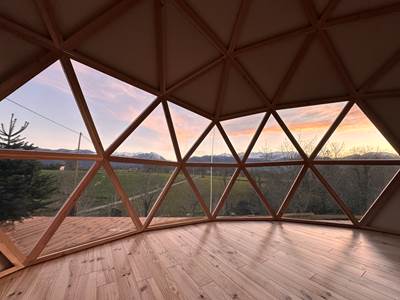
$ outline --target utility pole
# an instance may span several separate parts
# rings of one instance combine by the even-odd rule
[[[76,160],[75,166],[74,183],[74,188],[77,186],[79,173],[79,160]],[[79,132],[78,143],[77,152],[79,155],[81,145],[82,133],[83,132]],[[74,205],[71,209],[70,213],[68,214],[71,216],[75,216],[76,214],[76,205]]]

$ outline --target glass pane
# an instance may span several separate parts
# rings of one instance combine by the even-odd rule
[[[166,120],[161,103],[131,134],[118,148],[114,154],[115,156],[133,157],[142,159],[163,160],[172,160],[176,161],[176,157]]]
[[[264,216],[269,215],[264,205],[261,201],[245,175],[241,173],[237,178],[224,204],[219,212],[219,216],[245,216],[249,217],[256,216]]]
[[[339,102],[341,103],[336,103],[317,105],[279,110],[278,113],[284,122],[306,154],[310,155],[328,129],[342,110],[346,104],[346,102]]]
[[[265,114],[263,113],[223,121],[221,123],[230,140],[239,156],[242,158],[244,154],[260,123]]]
[[[142,221],[144,221],[165,185],[175,168],[173,167],[142,164],[137,164],[117,163],[113,162],[112,165],[120,181],[132,204]]]
[[[196,219],[204,219],[205,214],[192,189],[183,174],[181,172],[175,179],[162,203],[151,222],[151,225],[168,224],[178,222],[188,221]]]
[[[169,102],[168,103],[175,131],[178,141],[182,157],[184,157],[190,148],[196,141],[204,131],[209,124],[210,124],[210,120],[203,117],[179,106]]]
[[[287,136],[274,117],[271,115],[268,120],[250,154],[246,162],[261,162],[274,161],[293,160],[297,160],[302,159],[296,149]]]
[[[352,166],[348,165],[324,166],[316,166],[325,178],[351,210],[354,216],[359,220],[394,176],[399,169],[399,166],[384,166],[362,165],[356,165]]]
[[[125,207],[104,170],[100,169],[82,194],[79,198],[76,203],[46,246],[42,253],[44,255],[73,247],[107,237],[126,232],[135,231],[136,227],[128,215]]]
[[[288,207],[282,216],[289,218],[311,220],[331,222],[350,223],[347,217],[337,205],[335,201],[312,171],[308,170],[297,189]]]
[[[211,212],[213,211],[234,172],[235,168],[199,167],[195,168],[187,168],[200,193],[202,197],[206,203]]]
[[[355,105],[354,105],[329,139],[326,144],[321,150],[317,158],[320,159],[399,159],[399,155],[362,111]]]
[[[61,152],[76,152],[87,153],[94,153],[94,148],[61,66],[60,62],[56,62],[5,98],[0,103],[0,122],[5,128],[5,132],[0,131],[0,148],[17,148],[23,150],[41,150]],[[20,141],[8,142],[9,129],[15,136],[19,130],[23,130],[21,134],[25,139]]]
[[[71,61],[77,75],[79,82],[102,142],[104,148],[107,148],[133,121],[156,97],[156,96],[121,81],[75,61]]]
[[[200,144],[190,158],[188,162],[203,162],[208,163],[212,162],[221,163],[235,163],[236,161],[231,153],[220,132],[215,125],[212,130],[208,134]]]
[[[41,236],[51,223],[53,218],[93,163],[88,161],[36,160],[12,160],[2,159],[0,162],[0,227],[10,238],[22,252],[27,255],[32,249]]]
[[[265,196],[275,212],[279,209],[289,190],[300,170],[301,166],[277,166],[275,167],[257,167],[247,168],[247,169],[258,186]]]

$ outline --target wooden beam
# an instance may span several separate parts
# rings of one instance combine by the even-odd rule
[[[104,160],[103,165],[103,167],[107,174],[116,191],[121,199],[121,201],[125,207],[127,211],[128,215],[131,219],[136,228],[136,230],[141,231],[143,226],[134,207],[131,203],[128,196],[125,191],[122,185],[121,184],[119,179],[112,167],[110,163],[106,160]]]
[[[354,103],[353,101],[349,101],[344,107],[321,139],[313,151],[310,156],[310,159],[313,160],[316,158],[320,151],[327,142],[339,125],[343,120],[351,109],[353,107]]]
[[[216,125],[220,132],[224,140],[232,154],[234,158],[237,162],[237,163],[241,164],[241,160],[236,151],[234,147],[230,141],[229,138],[226,133],[222,126],[218,121],[216,124]]]
[[[247,170],[246,168],[243,168],[242,172],[246,177],[253,188],[257,194],[260,200],[263,204],[266,209],[272,217],[274,219],[276,216],[276,214],[274,210],[270,204],[268,200],[264,194],[260,189],[251,175]]]
[[[196,168],[207,168],[211,167],[222,168],[234,168],[239,167],[239,164],[237,163],[222,163],[214,162],[210,163],[206,162],[186,162],[183,164],[187,167]]]
[[[276,219],[281,219],[281,218],[283,214],[286,210],[290,203],[290,202],[294,195],[304,176],[305,175],[308,168],[305,164],[299,172],[290,188],[281,205],[276,214]]]
[[[180,150],[179,145],[175,131],[172,119],[167,102],[164,100],[162,103],[164,114],[167,124],[170,136],[173,146],[176,157],[178,162],[182,162],[182,158]]]
[[[181,166],[178,166],[171,175],[166,184],[162,190],[150,211],[143,225],[144,229],[147,229],[162,203],[166,196],[172,185],[179,173],[181,169]]]
[[[275,111],[273,111],[272,114],[280,126],[287,136],[298,152],[305,162],[309,162],[307,161],[309,160],[307,155],[296,140],[291,132],[283,121],[280,117],[278,113]]]
[[[74,70],[72,66],[71,61],[66,57],[62,57],[61,62],[63,69],[68,81],[69,85],[74,96],[79,109],[87,129],[92,141],[97,153],[101,156],[105,153],[99,136],[97,130],[90,113],[86,102]]]
[[[315,166],[311,165],[310,167],[313,172],[332,197],[336,202],[340,208],[347,216],[352,223],[356,226],[358,226],[358,222],[351,211],[345,203],[333,188],[328,182],[322,175]]]
[[[303,42],[298,51],[287,71],[279,85],[272,99],[272,103],[276,103],[287,88],[291,80],[298,68],[300,64],[303,60],[311,44],[315,37],[315,34],[310,34],[308,35],[307,35]]]
[[[240,6],[237,15],[233,28],[233,29],[230,40],[228,50],[229,53],[232,53],[236,47],[238,38],[243,22],[244,19],[248,11],[249,4],[249,0],[241,0]]]
[[[226,54],[227,50],[224,45],[219,38],[208,25],[195,11],[185,0],[174,0],[172,3],[187,16],[190,21],[199,32],[215,47],[217,51],[224,55]]]
[[[220,210],[221,210],[230,192],[230,191],[241,171],[241,168],[237,168],[234,172],[230,179],[221,196],[217,203],[215,208],[212,214],[213,219],[216,219]]]
[[[45,151],[35,151],[37,150],[32,151],[8,149],[0,149],[0,159],[12,159],[31,160],[35,159],[40,160],[94,160],[98,161],[102,159],[100,155],[94,154],[72,153],[53,152]]]
[[[77,201],[86,188],[90,183],[100,167],[101,167],[101,162],[96,162],[89,170],[80,182],[57,213],[52,222],[43,234],[33,248],[31,252],[27,257],[24,263],[26,265],[30,264],[38,257],[54,234]]]
[[[18,248],[7,234],[3,232],[3,231],[0,227],[0,249],[1,251],[14,265],[19,266],[23,266],[24,260],[25,262],[26,257]]]
[[[155,23],[156,33],[157,55],[157,60],[159,81],[159,85],[161,94],[165,95],[167,88],[167,69],[166,59],[167,55],[166,38],[166,14],[165,3],[162,1],[155,1]]]
[[[143,159],[132,157],[127,157],[111,156],[107,159],[111,162],[115,162],[137,164],[153,165],[164,166],[169,166],[176,167],[181,163],[165,160],[159,160]]]
[[[232,65],[233,65],[245,80],[255,92],[259,97],[260,103],[261,104],[268,108],[271,108],[271,101],[267,96],[262,89],[254,79],[242,65],[239,61],[233,58],[231,58]]]
[[[147,92],[156,96],[160,96],[161,94],[159,90],[131,76],[116,70],[113,68],[93,59],[88,57],[77,51],[68,51],[67,54],[69,57],[98,71],[115,78],[135,87],[143,90]]]
[[[147,117],[150,113],[152,113],[155,108],[159,105],[161,100],[158,97],[128,126],[110,146],[106,150],[104,155],[107,157],[111,155],[122,143]]]
[[[64,43],[64,48],[67,50],[72,50],[78,47],[82,42],[107,25],[115,20],[121,15],[125,12],[134,4],[138,2],[134,0],[114,0],[112,6],[108,8],[90,21],[80,29],[69,37]]]
[[[53,10],[49,0],[35,0],[36,5],[39,11],[41,17],[53,41],[54,46],[58,49],[62,49],[63,43],[63,38],[61,32],[60,32],[56,23]]]
[[[2,82],[0,84],[0,101],[13,92],[28,81],[55,62],[59,57],[59,53],[51,51],[40,57],[24,67]]]
[[[214,126],[215,123],[214,122],[210,122],[210,123],[207,127],[199,137],[188,151],[186,155],[184,156],[183,161],[186,162],[190,159],[191,156],[200,144],[208,134]]]
[[[262,132],[271,114],[272,113],[268,112],[263,116],[263,118],[259,125],[246,150],[242,158],[242,162],[246,162],[253,148]]]
[[[224,61],[223,69],[221,75],[220,81],[219,82],[217,98],[214,108],[214,119],[217,121],[223,109],[225,99],[226,89],[229,78],[229,69],[231,68],[229,59]]]
[[[195,195],[197,200],[199,203],[208,219],[212,219],[212,216],[209,209],[206,204],[198,189],[190,175],[185,167],[184,168],[183,166],[182,171],[186,179]]]
[[[186,75],[175,83],[168,87],[166,91],[166,96],[170,95],[171,94],[176,90],[181,87],[186,85],[190,82],[197,78],[223,61],[225,60],[225,56],[221,56],[203,65],[199,68]]]
[[[277,42],[290,38],[298,36],[315,32],[315,29],[311,26],[304,26],[306,27],[302,27],[290,30],[271,37],[268,37],[264,39],[248,44],[236,49],[233,53],[234,58],[235,57],[252,50]]]
[[[376,114],[368,105],[365,101],[358,101],[357,104],[362,111],[367,117],[381,133],[382,133],[385,138],[397,152],[398,153],[400,154],[400,140],[397,136],[397,135],[392,132],[382,121]]]
[[[285,161],[276,161],[256,162],[247,162],[243,165],[247,168],[262,167],[287,166],[294,166],[303,165],[306,163],[302,160],[289,160]]]
[[[390,4],[392,5],[383,6],[359,12],[357,12],[347,15],[331,19],[326,22],[324,28],[326,28],[346,23],[359,21],[364,19],[376,17],[393,13],[399,12],[400,10],[400,3]]]
[[[338,159],[326,160],[320,159],[322,160],[316,160],[312,161],[313,166],[314,165],[338,165],[336,166],[345,165],[375,165],[386,166],[390,165],[395,166],[400,165],[400,161],[399,159],[391,160],[393,159],[388,160],[382,159],[360,159],[352,160],[344,159],[346,160]]]
[[[360,225],[365,226],[369,226],[376,216],[388,202],[395,193],[400,187],[400,169],[391,180],[385,187],[360,220]]]
[[[378,68],[360,87],[357,91],[362,92],[368,90],[369,88],[374,86],[380,79],[392,69],[393,69],[395,65],[399,63],[400,59],[400,49],[398,49],[389,59],[385,61],[385,63]]]
[[[15,23],[0,15],[0,25],[1,29],[3,29],[19,37],[26,41],[36,45],[52,51],[55,51],[56,49],[53,44],[52,41],[45,37],[19,24]]]

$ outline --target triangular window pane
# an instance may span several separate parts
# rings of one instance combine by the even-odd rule
[[[115,156],[132,157],[143,159],[162,160],[172,160],[176,161],[176,157],[167,123],[161,103],[131,134],[118,148],[114,154]]]
[[[113,169],[118,177],[120,182],[129,198],[130,202],[135,209],[142,221],[144,221],[172,173],[174,169],[174,167],[156,165],[142,164],[120,163],[112,162]]]
[[[214,209],[220,199],[233,174],[236,168],[218,167],[198,167],[196,168],[188,168],[191,177],[205,202],[211,213]]]
[[[219,212],[219,216],[228,216],[232,217],[239,216],[253,217],[260,216],[265,216],[269,215],[269,214],[264,205],[251,185],[245,175],[242,172],[237,178],[224,203],[220,211]]]
[[[374,125],[360,109],[357,105],[354,105],[321,150],[317,158],[320,159],[357,159],[361,160],[374,159],[399,159],[399,155]]]
[[[192,189],[182,172],[180,172],[172,184],[166,196],[163,200],[149,226],[155,225],[189,221],[197,219],[204,219],[205,214]]]
[[[172,103],[168,103],[171,115],[172,120],[177,138],[179,144],[181,155],[184,156],[204,131],[209,124],[210,124],[210,120]]]
[[[357,219],[361,218],[394,176],[399,169],[399,166],[358,165],[345,165],[327,166],[322,165],[317,167],[324,177],[350,209],[353,214]]]
[[[284,212],[283,217],[297,219],[331,222],[350,223],[347,217],[338,206],[335,201],[312,171],[308,170],[302,180],[288,206]]]
[[[118,234],[137,230],[136,227],[128,215],[127,210],[116,191],[108,176],[104,170],[100,169],[86,188],[62,223],[43,250],[42,255],[44,255],[74,247],[90,242]]]
[[[208,134],[200,144],[190,158],[188,162],[203,162],[208,163],[212,162],[219,163],[235,163],[236,161],[231,153],[220,132],[215,125]]]
[[[267,200],[276,213],[281,205],[294,181],[300,170],[301,166],[275,166],[273,167],[252,167],[247,169],[256,183],[259,188],[263,193]]]
[[[156,97],[156,96],[121,81],[80,63],[72,61],[76,73],[83,93],[97,129],[104,148],[107,148],[133,121]]]
[[[276,120],[271,114],[266,124],[256,142],[246,162],[263,162],[274,161],[293,160],[297,160],[301,159],[301,158],[298,152]]]
[[[9,236],[9,237],[23,254],[28,255],[42,235],[52,222],[56,214],[91,166],[94,162],[90,161],[39,160],[13,160],[1,159],[0,164],[0,229]]]
[[[278,113],[284,122],[306,154],[310,155],[326,132],[347,103],[341,102],[339,103],[334,103],[302,107],[279,110]]]
[[[60,62],[56,62],[5,98],[0,103],[0,122],[8,129],[12,115],[17,121],[15,126],[14,133],[18,130],[27,122],[27,127],[22,133],[28,143],[32,143],[37,148],[32,150],[45,150],[61,152],[78,152],[79,148],[81,153],[94,153],[94,148],[81,115],[61,66]],[[7,148],[6,142],[2,139],[0,148]]]
[[[249,145],[249,144],[255,133],[265,113],[258,114],[222,121],[221,124],[227,134],[230,141],[233,145],[238,155],[242,158]]]

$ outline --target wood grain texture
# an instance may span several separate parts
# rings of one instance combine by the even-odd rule
[[[0,280],[0,299],[400,299],[400,237],[387,234],[350,229],[280,222],[246,222],[245,221],[201,224],[145,233],[120,240],[36,265],[10,275]]]

